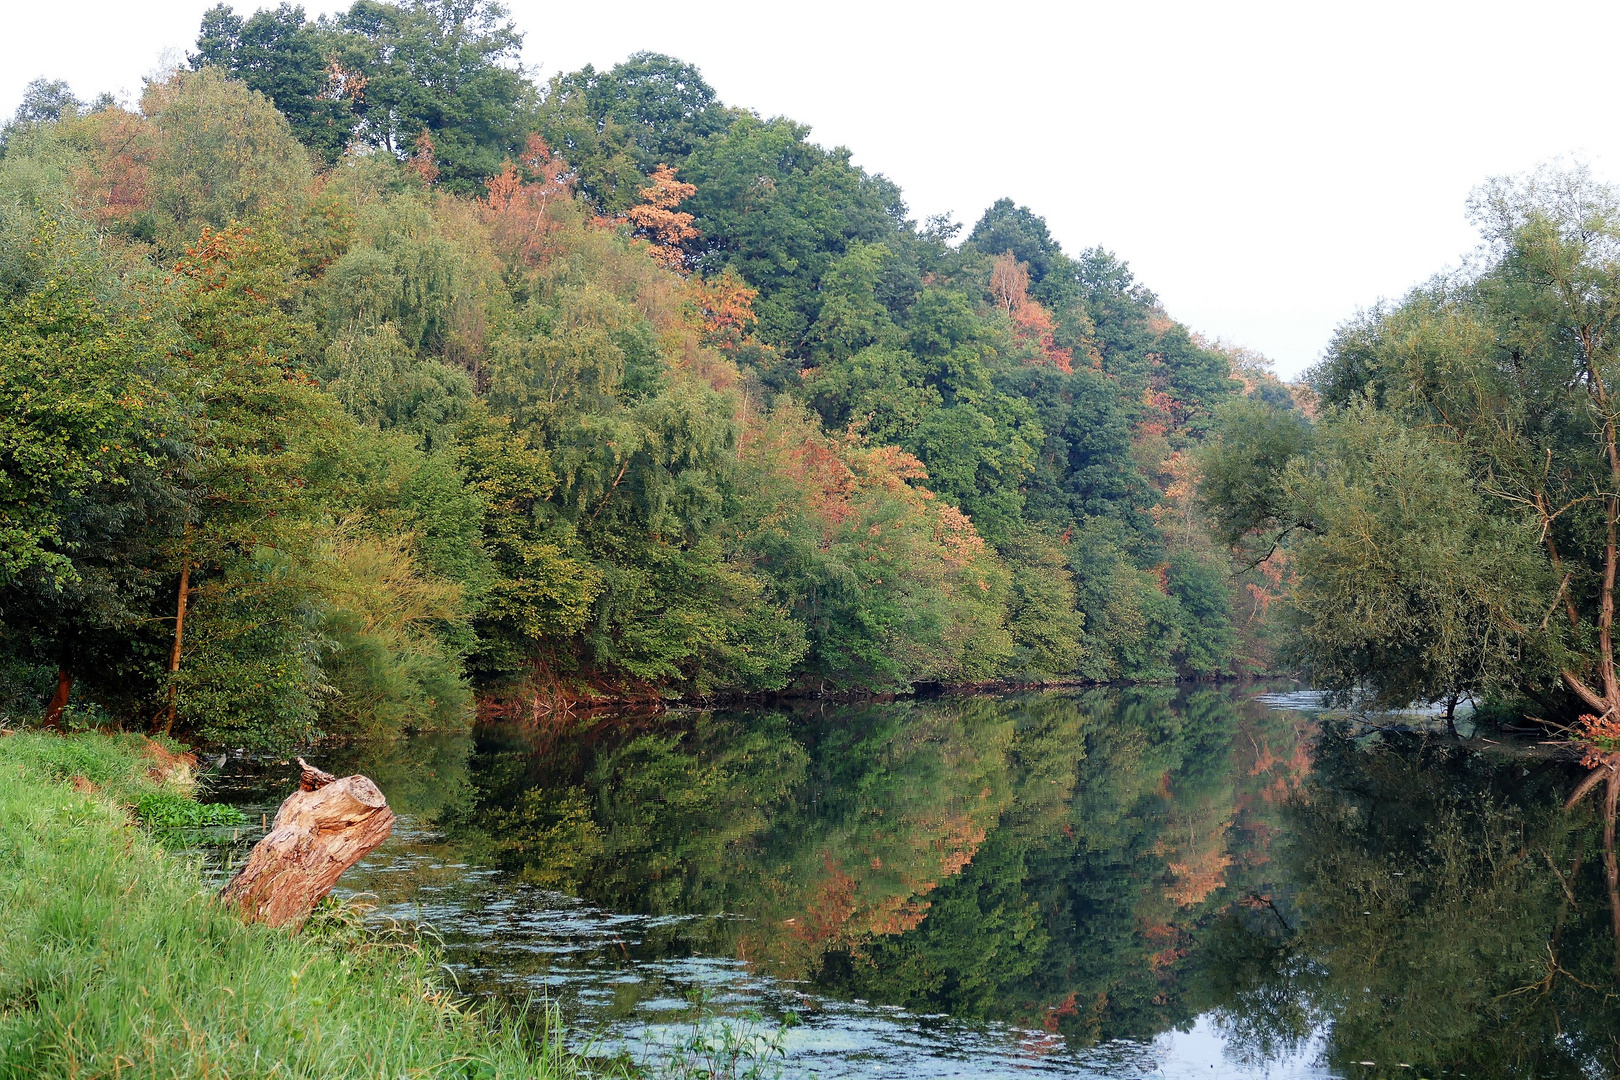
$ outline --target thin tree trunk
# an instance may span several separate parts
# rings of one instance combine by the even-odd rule
[[[62,730],[62,714],[69,700],[73,680],[73,676],[67,668],[59,666],[56,688],[44,714],[44,725],[58,731]]]
[[[1620,862],[1615,849],[1617,811],[1620,807],[1620,769],[1610,768],[1608,778],[1604,814],[1604,862],[1606,886],[1611,910],[1612,929],[1616,948],[1614,960],[1617,982],[1620,982]]]
[[[1595,352],[1588,331],[1582,328],[1582,345],[1588,359],[1596,401],[1605,418],[1603,433],[1611,476],[1611,491],[1605,499],[1606,537],[1603,585],[1600,601],[1599,639],[1606,710],[1602,715],[1608,717],[1620,714],[1620,684],[1617,680],[1612,635],[1617,564],[1617,521],[1620,517],[1620,440],[1617,435],[1615,419],[1607,398],[1607,389],[1595,366]]]
[[[1610,466],[1610,491],[1604,499],[1606,534],[1603,581],[1598,622],[1598,635],[1603,693],[1599,717],[1604,718],[1620,715],[1620,683],[1617,679],[1612,634],[1617,563],[1617,524],[1620,520],[1620,442],[1614,412],[1609,402],[1607,388],[1597,368],[1596,348],[1590,327],[1584,326],[1579,330],[1589,381],[1588,392],[1599,413],[1604,417],[1603,433],[1604,447]],[[1566,671],[1564,680],[1584,698],[1589,698],[1589,692],[1584,693]]]
[[[1535,495],[1535,504],[1542,521],[1542,529],[1544,540],[1555,572],[1562,572],[1562,564],[1553,533],[1553,519],[1544,493],[1537,491]],[[1572,628],[1579,628],[1579,615],[1572,595],[1567,588],[1561,588],[1560,592],[1563,597],[1566,613]]]
[[[1604,572],[1599,619],[1599,641],[1605,702],[1610,715],[1620,710],[1620,684],[1617,684],[1612,636],[1614,613],[1614,589],[1616,581],[1617,545],[1617,518],[1620,514],[1620,503],[1613,495],[1605,500],[1606,516],[1606,538]],[[1620,468],[1616,468],[1616,480],[1620,482]],[[1615,450],[1611,441],[1611,456]]]
[[[176,678],[182,654],[184,623],[188,602],[190,566],[188,560],[182,563],[177,599],[175,626],[172,649],[168,667],[169,684],[163,735],[171,734],[176,712]]]

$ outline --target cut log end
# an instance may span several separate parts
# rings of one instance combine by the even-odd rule
[[[300,788],[284,801],[267,834],[253,849],[246,864],[222,889],[219,900],[238,909],[247,921],[263,921],[273,926],[300,925],[343,873],[390,836],[395,818],[379,788],[367,777],[354,775],[339,779],[300,760]]]

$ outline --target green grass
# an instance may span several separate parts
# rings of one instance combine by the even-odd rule
[[[245,923],[212,903],[193,862],[165,851],[131,821],[129,806],[161,789],[146,777],[136,737],[26,733],[0,737],[0,1078],[237,1078],[562,1077],[576,1074],[575,1061],[554,1040],[456,1000],[436,975],[433,953],[411,934],[368,931],[353,911],[330,904],[297,935]],[[82,795],[66,781],[86,776],[100,790]]]

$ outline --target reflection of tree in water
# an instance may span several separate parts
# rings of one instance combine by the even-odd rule
[[[484,832],[501,856],[530,879],[623,911],[746,914],[711,926],[705,947],[753,961],[782,976],[814,979],[826,990],[925,1009],[1046,1026],[1078,1042],[1154,1034],[1193,1015],[1182,988],[1194,942],[1222,905],[1264,875],[1279,800],[1308,765],[1294,721],[1223,691],[1201,690],[1178,699],[1169,691],[972,697],[836,708],[827,713],[704,713],[649,721],[631,730],[590,730],[542,747],[487,736],[474,772],[480,796],[459,823]]]
[[[1224,1024],[1256,1058],[1301,1043],[1318,1024],[1330,1027],[1330,1054],[1338,1065],[1371,1060],[1396,1072],[1400,1064],[1479,1077],[1611,1076],[1620,1070],[1620,1009],[1613,994],[1612,942],[1592,809],[1565,815],[1560,806],[1571,779],[1560,766],[1418,743],[1364,748],[1331,734],[1320,745],[1316,771],[1302,798],[1290,807],[1284,864],[1276,875],[1294,883],[1297,896],[1235,910],[1219,922],[1203,948],[1206,980],[1201,996],[1220,1009]]]
[[[498,854],[532,881],[578,894],[613,910],[655,913],[746,913],[752,922],[731,924],[731,951],[787,973],[805,973],[827,949],[911,928],[924,916],[928,892],[969,862],[1006,801],[1004,758],[1012,724],[987,702],[964,707],[895,705],[840,710],[831,723],[774,713],[701,713],[646,725],[642,731],[562,741],[538,755],[520,743],[492,744],[475,771],[480,789],[476,810],[452,823],[489,834]]]
[[[1301,735],[1287,719],[1215,691],[1198,691],[1173,704],[1170,693],[1051,695],[1019,699],[1014,708],[1016,736],[1009,752],[1014,800],[971,864],[933,896],[929,916],[913,934],[873,940],[860,952],[830,957],[821,978],[855,993],[919,1008],[1043,1025],[1082,1045],[1119,1037],[1149,1037],[1194,1015],[1182,989],[1192,943],[1212,917],[1266,863],[1276,799],[1306,762],[1296,754]]]
[[[488,851],[529,880],[623,912],[748,915],[686,924],[650,947],[735,956],[841,995],[1049,1028],[1075,1044],[1156,1034],[1212,1009],[1240,1052],[1263,1060],[1327,1030],[1335,1064],[1365,1061],[1483,1077],[1605,1076],[1620,1073],[1620,1018],[1595,803],[1560,809],[1576,776],[1558,764],[1390,737],[1371,747],[1332,731],[1317,741],[1296,715],[1271,711],[1220,689],[1166,691],[1027,694],[793,711],[743,711],[603,720],[562,735],[483,728],[468,762],[470,740],[438,736],[331,751],[323,766],[376,776],[401,812],[445,826],[443,884]],[[368,884],[389,899],[400,885],[384,873]],[[265,802],[286,785],[268,776]]]

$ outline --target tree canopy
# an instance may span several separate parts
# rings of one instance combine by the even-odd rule
[[[1170,318],[1120,259],[1099,250],[1067,255],[1034,211],[1000,200],[959,246],[948,224],[912,222],[898,187],[813,141],[803,125],[726,106],[693,66],[653,52],[532,85],[516,59],[522,36],[493,2],[363,0],[318,20],[289,4],[243,16],[222,5],[205,14],[189,68],[149,83],[137,107],[80,103],[64,85],[39,83],[7,131],[0,163],[0,375],[5,393],[0,658],[10,702],[60,695],[238,744],[285,745],[314,732],[459,724],[476,694],[495,710],[579,698],[905,690],[920,683],[1205,678],[1264,664],[1265,644],[1227,554],[1194,512],[1194,453],[1225,403],[1245,398],[1238,354],[1209,345]]]

